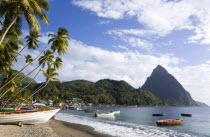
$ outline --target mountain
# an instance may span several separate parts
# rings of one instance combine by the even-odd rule
[[[41,91],[40,90],[39,94],[35,95],[35,98],[44,99],[51,98],[52,100],[58,97],[58,98],[63,100],[64,101],[71,100],[74,98],[78,98],[82,100],[86,103],[92,103],[96,105],[101,104],[107,105],[108,104],[114,104],[128,106],[134,105],[143,106],[162,106],[164,105],[162,101],[151,93],[140,89],[136,89],[129,84],[125,81],[119,81],[107,79],[103,79],[96,82],[92,82],[85,80],[80,80],[65,82],[61,83],[55,82],[56,87],[59,89],[59,92],[55,92],[51,86],[52,85],[49,85]],[[31,91],[36,89],[40,84],[38,84],[35,86],[30,88]]]
[[[141,89],[150,91],[152,93],[155,95],[167,104],[171,106],[192,106],[197,105],[195,101],[193,100],[191,96],[176,79],[175,77],[168,73],[166,69],[159,65],[153,70],[153,71],[150,77],[148,77],[146,81],[141,88]]]
[[[208,106],[208,105],[202,102],[196,101],[197,105],[200,106]]]
[[[30,77],[26,77],[21,83],[24,85],[28,84],[32,79]],[[0,74],[0,85],[6,77],[7,75],[5,71],[4,73]],[[24,77],[25,75],[22,73],[20,73],[19,76],[20,79]],[[33,83],[37,83],[34,79],[32,82]]]

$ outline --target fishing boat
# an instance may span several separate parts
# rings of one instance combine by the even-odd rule
[[[115,115],[114,114],[116,113],[112,112],[109,112],[105,113],[95,113],[95,117],[114,117]]]
[[[120,111],[111,111],[109,112],[114,112],[114,114],[120,114]]]
[[[167,119],[165,120],[159,120],[156,122],[158,126],[162,126],[173,125],[177,125],[182,124],[183,119]]]
[[[120,114],[120,111],[114,111],[114,114]]]
[[[21,110],[35,110],[32,108],[21,108]]]
[[[165,116],[167,114],[163,113],[159,113],[161,114],[152,114],[152,116]]]
[[[12,111],[4,112],[0,112],[0,124],[18,124],[20,122],[23,124],[35,124],[44,123],[48,121],[53,115],[54,117],[54,114],[58,112],[61,109],[52,109],[50,110],[31,111]]]
[[[190,117],[192,117],[192,114],[189,114],[181,113],[181,116]]]
[[[4,112],[13,111],[19,111],[21,109],[19,108],[0,108],[0,112]]]

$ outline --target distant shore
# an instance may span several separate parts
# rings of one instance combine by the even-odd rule
[[[0,137],[108,137],[108,135],[97,133],[99,132],[95,132],[93,128],[86,126],[75,124],[59,121],[53,118],[46,123],[34,125],[25,125],[22,127],[20,127],[16,125],[0,125]]]

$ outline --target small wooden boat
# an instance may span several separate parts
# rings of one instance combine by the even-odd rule
[[[159,113],[161,114],[152,114],[152,116],[165,116],[167,114],[163,113]]]
[[[120,114],[120,111],[114,111],[114,114]]]
[[[165,120],[159,120],[156,122],[158,126],[162,126],[173,125],[177,125],[182,124],[183,119],[167,119]]]
[[[21,110],[35,110],[32,108],[21,108]]]
[[[95,113],[95,117],[114,117],[114,114],[116,113],[112,112],[108,112],[106,113]]]
[[[16,124],[20,122],[23,124],[33,124],[44,123],[48,121],[52,116],[60,110],[61,109],[51,109],[53,110],[48,110],[32,111],[12,111],[4,112],[0,112],[0,124]]]
[[[4,112],[15,111],[20,111],[20,109],[18,108],[0,108],[0,112]]]
[[[120,114],[120,111],[111,111],[109,112],[114,112],[114,114]]]
[[[181,116],[190,117],[192,117],[192,114],[189,114],[181,113]]]

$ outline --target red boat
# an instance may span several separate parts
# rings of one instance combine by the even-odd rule
[[[157,125],[162,126],[173,125],[177,125],[182,124],[183,119],[168,119],[164,120],[159,120],[155,123],[157,123]]]

